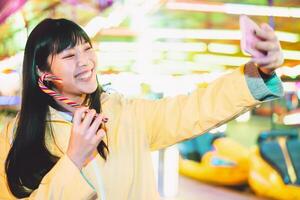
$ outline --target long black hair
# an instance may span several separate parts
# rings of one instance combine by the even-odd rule
[[[87,42],[92,46],[91,42],[88,36],[80,26],[73,22],[65,19],[45,19],[35,27],[29,36],[25,48],[23,66],[23,84],[21,109],[17,121],[16,129],[12,146],[8,154],[5,165],[8,185],[13,195],[19,198],[28,197],[33,190],[37,189],[42,179],[56,163],[59,158],[51,154],[46,147],[45,138],[46,131],[50,131],[52,135],[50,123],[45,122],[50,119],[49,110],[49,106],[55,107],[59,107],[57,103],[49,96],[41,91],[37,84],[39,76],[36,68],[42,71],[51,71],[49,63],[47,61],[48,56],[57,54],[69,47],[73,47],[80,42]],[[100,98],[102,90],[98,83],[97,89],[91,94],[87,95],[87,100],[89,107],[95,109],[99,114],[101,111],[101,105]],[[108,148],[102,140],[97,149],[100,155],[105,159]]]

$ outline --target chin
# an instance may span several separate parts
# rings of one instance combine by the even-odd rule
[[[83,81],[81,80],[76,80],[75,84],[72,86],[75,86],[76,89],[79,93],[84,94],[90,94],[96,91],[97,87],[98,87],[98,83],[96,77],[97,76],[94,76],[88,80]]]
[[[96,91],[96,90],[98,86],[97,84],[94,85],[82,87],[79,89],[82,93],[87,94],[91,94]]]

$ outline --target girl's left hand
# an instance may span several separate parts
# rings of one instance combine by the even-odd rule
[[[262,41],[258,41],[255,46],[257,50],[265,52],[266,56],[259,58],[253,58],[251,61],[257,64],[261,71],[267,75],[271,75],[274,71],[274,70],[278,68],[283,64],[284,60],[283,54],[280,43],[272,27],[265,23],[260,26],[260,29],[256,30],[256,34],[260,39],[261,37]]]

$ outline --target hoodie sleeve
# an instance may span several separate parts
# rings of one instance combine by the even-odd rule
[[[28,200],[41,200],[39,199],[48,200],[59,200],[80,199],[84,200],[89,199],[96,195],[94,191],[86,181],[82,175],[80,171],[67,155],[63,155],[51,170],[45,175],[40,184],[38,188],[32,192],[30,196],[23,199]],[[7,182],[5,171],[5,161],[10,148],[10,136],[12,131],[11,124],[7,124],[4,128],[0,134],[0,200],[7,200],[16,199],[10,191]]]
[[[231,120],[243,113],[253,108],[262,102],[255,98],[249,89],[245,76],[245,68],[241,67],[233,72],[225,75],[212,82],[205,88],[200,88],[187,95],[181,95],[170,98],[165,98],[158,100],[151,100],[133,99],[128,101],[128,109],[124,112],[134,112],[133,116],[134,120],[138,125],[143,124],[145,128],[146,136],[151,150],[155,150],[166,147],[181,141],[195,137]]]

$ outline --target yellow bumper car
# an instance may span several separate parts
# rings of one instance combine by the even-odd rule
[[[275,131],[263,132],[258,139],[258,147],[251,152],[250,160],[249,179],[249,184],[256,194],[274,199],[289,200],[300,200],[300,142],[297,131],[289,130],[283,131]]]
[[[216,134],[206,133],[194,139],[183,142],[179,146],[181,156],[179,162],[179,170],[180,174],[202,181],[208,182],[220,185],[231,186],[238,186],[247,184],[249,160],[249,150],[232,139],[224,137],[224,134]]]

